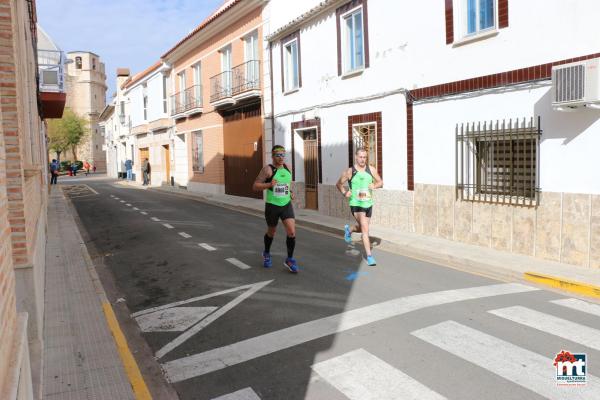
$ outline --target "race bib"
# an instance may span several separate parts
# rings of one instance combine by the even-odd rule
[[[371,197],[371,193],[370,189],[360,189],[358,190],[357,191],[357,198],[362,201],[367,200],[369,200]]]
[[[277,183],[273,188],[273,193],[275,197],[283,197],[289,195],[289,185],[285,183]]]

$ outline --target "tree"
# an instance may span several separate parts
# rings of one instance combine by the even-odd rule
[[[65,108],[62,118],[49,120],[48,125],[49,148],[57,153],[57,159],[60,159],[60,154],[70,148],[73,153],[74,160],[77,160],[76,148],[82,141],[88,133],[88,120],[79,116],[69,108]]]

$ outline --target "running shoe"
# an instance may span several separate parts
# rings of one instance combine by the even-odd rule
[[[376,261],[374,257],[372,255],[368,255],[370,256],[367,256],[367,264],[370,266],[374,266],[376,265]]]
[[[272,261],[270,253],[266,252],[263,252],[263,266],[266,268],[268,268],[272,267]]]
[[[298,271],[298,267],[294,258],[289,258],[289,257],[285,260],[284,264],[289,270],[289,271],[293,273],[297,273]]]
[[[352,239],[351,238],[351,232],[350,227],[347,223],[344,227],[344,239],[346,243],[351,243]]]

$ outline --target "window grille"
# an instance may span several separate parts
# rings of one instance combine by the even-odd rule
[[[363,147],[367,152],[367,163],[377,168],[377,134],[376,123],[371,123],[367,124],[362,124],[353,126],[353,153],[354,155],[357,149]]]
[[[462,200],[533,206],[537,205],[540,189],[538,185],[539,179],[539,140],[541,136],[540,117],[535,122],[534,118],[523,119],[456,124],[456,198]]]

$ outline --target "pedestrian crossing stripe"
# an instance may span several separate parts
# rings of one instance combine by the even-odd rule
[[[249,387],[238,391],[214,398],[211,400],[261,400],[259,396],[252,390],[253,389]]]
[[[600,330],[599,330],[564,319],[540,312],[521,306],[515,306],[494,310],[488,312],[500,317],[562,338],[591,348],[596,350],[600,350]]]
[[[413,336],[497,375],[509,381],[547,398],[553,400],[590,400],[600,392],[600,379],[588,374],[588,383],[584,386],[571,387],[559,386],[551,383],[556,373],[553,360],[500,339],[453,321],[447,321],[411,332]]]
[[[594,304],[581,300],[573,298],[565,299],[551,301],[551,303],[559,305],[579,311],[600,317],[600,305]]]

